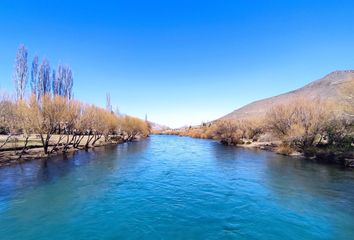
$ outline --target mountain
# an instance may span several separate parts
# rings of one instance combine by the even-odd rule
[[[348,70],[344,71],[337,71],[333,72],[318,80],[312,82],[299,89],[282,94],[277,96],[264,99],[253,102],[230,113],[220,118],[219,120],[238,119],[245,119],[264,115],[269,109],[276,105],[281,104],[286,104],[299,97],[303,96],[312,99],[320,99],[331,100],[338,104],[341,104],[343,100],[340,95],[338,90],[343,83],[350,81],[354,81],[354,70]]]
[[[149,123],[151,127],[152,132],[159,132],[171,129],[167,126],[163,125],[153,122],[149,121]]]

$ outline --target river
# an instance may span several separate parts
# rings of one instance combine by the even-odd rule
[[[319,164],[303,160],[282,156],[269,152],[224,146],[214,141],[172,136],[152,136],[146,140],[114,146],[96,148],[87,152],[81,151],[69,157],[58,156],[47,160],[37,160],[14,166],[0,168],[0,239],[34,239],[61,239],[206,239],[354,239],[354,171],[335,166]]]

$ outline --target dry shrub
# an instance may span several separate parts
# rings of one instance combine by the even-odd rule
[[[214,139],[219,140],[224,144],[231,145],[236,145],[242,143],[241,141],[243,133],[236,121],[222,120],[224,121],[219,121],[215,123],[214,129],[213,136]]]
[[[165,133],[169,134],[173,134],[177,135],[188,136],[196,138],[209,139],[213,139],[218,140],[225,144],[234,145],[243,143],[243,139],[249,139],[248,140],[256,141],[263,132],[263,119],[256,119],[240,120],[222,120],[216,121],[212,123],[203,123],[202,125],[195,127],[189,127],[176,131],[170,130]]]
[[[242,138],[254,141],[257,141],[260,136],[260,135],[264,133],[264,119],[262,118],[252,118],[250,119],[246,119],[237,121],[237,123],[242,132]]]
[[[292,147],[287,144],[282,143],[281,145],[280,143],[280,145],[276,147],[276,152],[280,154],[286,155],[290,155],[291,154],[295,151]]]
[[[302,150],[318,144],[325,135],[328,120],[332,117],[330,111],[326,110],[326,103],[319,100],[311,100],[303,98],[299,98],[287,105],[279,105],[270,110],[266,115],[268,130],[282,141],[286,145]]]

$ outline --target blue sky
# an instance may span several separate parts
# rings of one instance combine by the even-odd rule
[[[150,120],[175,127],[192,124],[197,124],[220,117],[252,101],[282,93],[294,89],[321,77],[336,69],[354,69],[354,1],[299,0],[293,1],[249,0],[187,1],[183,0],[117,1],[76,1],[60,0],[43,1],[0,0],[0,89],[13,92],[12,73],[17,46],[22,42],[28,47],[30,59],[35,54],[49,59],[52,66],[62,63],[70,64],[74,73],[74,90],[75,98],[105,107],[105,93],[110,92],[113,105],[118,107],[123,112],[143,118],[146,112]]]

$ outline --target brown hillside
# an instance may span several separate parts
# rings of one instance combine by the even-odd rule
[[[336,71],[329,74],[324,77],[296,90],[273,97],[268,98],[256,101],[242,107],[232,112],[221,118],[219,118],[223,120],[228,119],[243,119],[262,116],[272,107],[279,104],[285,104],[299,97],[305,96],[309,98],[331,100],[337,104],[343,104],[343,100],[339,93],[339,89],[343,83],[350,81],[354,81],[354,70],[348,70],[346,71]]]

